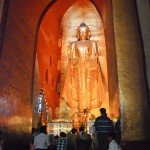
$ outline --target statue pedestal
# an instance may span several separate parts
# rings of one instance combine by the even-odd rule
[[[61,132],[65,132],[66,133],[70,132],[73,127],[73,123],[71,122],[51,122],[53,123],[48,123],[47,126],[47,130],[48,134],[51,134],[58,135],[59,137],[60,133]]]
[[[92,115],[89,110],[85,109],[84,112],[79,112],[74,115],[73,120],[73,127],[78,129],[80,126],[84,126],[86,132],[87,131],[88,131],[89,126],[88,123],[88,122],[92,122],[90,123],[94,122],[95,118],[90,117],[92,116]]]
[[[49,136],[49,134],[58,135],[59,137],[60,133],[60,132],[64,132],[66,133],[70,132],[73,127],[77,129],[83,124],[77,124],[80,126],[76,127],[75,127],[73,122],[51,122],[53,123],[48,123],[47,126],[47,132]],[[93,126],[94,122],[86,122],[86,127],[85,129],[87,133],[92,134],[94,129],[93,130]]]

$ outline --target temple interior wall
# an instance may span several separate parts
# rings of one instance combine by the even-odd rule
[[[150,50],[149,52],[150,46],[150,33],[149,35],[150,31],[150,21],[146,20],[149,18],[150,18],[150,14],[149,12],[150,8],[150,4],[149,0],[141,1],[143,0],[137,0],[136,3],[137,3],[137,7],[139,23],[141,34],[140,33],[142,40],[142,45],[144,61],[145,69],[145,74],[147,79],[146,79],[149,96],[149,101],[150,99]]]
[[[35,55],[35,40],[37,27],[40,16],[42,12],[45,7],[50,1],[43,1],[41,6],[40,0],[39,2],[32,1],[10,1],[8,10],[7,15],[7,20],[5,28],[5,32],[3,38],[3,43],[0,64],[0,103],[1,101],[0,110],[0,119],[1,117],[0,126],[1,130],[5,133],[5,143],[12,143],[11,146],[17,142],[21,144],[29,144],[29,137],[31,132],[32,126],[32,88],[34,67]]]
[[[149,105],[148,100],[144,72],[144,63],[142,57],[142,46],[140,40],[140,36],[138,30],[138,26],[136,10],[135,3],[130,1],[122,1],[114,0],[113,3],[114,30],[115,36],[116,51],[117,59],[118,80],[119,92],[121,116],[122,132],[122,140],[141,140],[150,139],[149,134],[147,128],[150,121],[149,117],[150,113]],[[141,127],[137,129],[137,125]],[[146,124],[147,121],[147,126]]]
[[[34,1],[23,1],[18,0],[14,1],[10,1],[4,35],[4,37],[0,29],[0,35],[3,36],[3,44],[1,48],[0,69],[0,100],[1,104],[0,109],[0,119],[1,117],[0,128],[7,134],[6,142],[12,143],[19,142],[28,144],[32,125],[32,117],[33,91],[34,66],[36,55],[38,28],[41,22],[42,18],[45,13],[43,10],[47,7],[53,6],[50,0]],[[124,1],[118,0],[92,0],[93,3],[102,17],[105,32],[107,49],[109,53],[107,57],[108,62],[109,85],[110,95],[110,106],[116,105],[116,100],[120,100],[122,124],[122,139],[128,141],[150,139],[149,126],[150,122],[149,118],[150,112],[146,94],[143,73],[143,63],[141,55],[141,42],[138,35],[139,31],[138,31],[134,4],[133,1],[128,0]],[[148,26],[145,16],[149,14],[143,10],[148,7],[145,1],[143,4],[144,9],[140,9],[141,19],[140,17],[142,31],[146,52],[147,64],[149,63],[150,57],[148,52],[149,46],[149,33]],[[56,7],[52,13],[56,20],[56,31],[52,32],[52,38],[54,33],[58,31],[60,21],[63,15],[69,6],[75,2],[74,0],[70,0],[67,2],[63,0],[61,0],[52,3],[56,3]],[[54,38],[55,45],[58,45],[59,36],[61,36],[61,33],[57,33],[58,37]],[[59,104],[48,99],[49,102],[53,103],[53,108]],[[49,43],[44,39],[46,43],[47,48]],[[119,83],[119,96],[118,93],[118,81]],[[58,10],[61,6],[60,15]],[[137,7],[141,8],[141,4]],[[149,65],[147,65],[147,69],[148,71]],[[117,71],[119,76],[117,79]],[[15,134],[15,142],[13,139]],[[117,62],[116,59],[116,52],[117,54]],[[36,84],[37,88],[38,90],[38,84]],[[112,112],[116,111],[114,108]],[[140,0],[137,2],[140,4]],[[52,17],[50,21],[53,21]],[[147,29],[144,29],[146,25]],[[135,41],[132,44],[131,41]],[[115,69],[117,64],[117,70]],[[42,82],[43,78],[40,82]],[[149,77],[149,70],[148,75]]]

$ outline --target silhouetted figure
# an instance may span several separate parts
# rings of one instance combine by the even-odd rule
[[[49,136],[50,142],[50,148],[48,149],[52,150],[56,150],[56,140],[60,137],[56,138],[55,138],[54,134],[50,134]]]
[[[116,141],[116,134],[114,132],[110,132],[108,135],[109,147],[109,149],[107,150],[120,150],[120,148],[117,142]]]
[[[79,129],[79,136],[81,139],[81,135],[84,131],[84,126],[80,126]]]
[[[69,142],[68,149],[75,150],[75,147],[78,136],[77,133],[77,129],[73,128],[72,129],[67,135]]]
[[[111,120],[109,120],[111,119],[107,117],[106,110],[105,108],[101,108],[100,110],[101,116],[97,117],[94,124],[97,134],[98,146],[98,150],[108,150],[108,145],[109,145],[108,141],[107,137],[108,139],[108,133],[112,131],[113,129],[113,124]]]
[[[91,140],[88,134],[84,132],[82,132],[80,138],[77,140],[76,145],[76,150],[90,150],[91,146]]]
[[[99,149],[98,148],[98,144],[97,135],[96,131],[92,133],[92,148],[95,150]]]

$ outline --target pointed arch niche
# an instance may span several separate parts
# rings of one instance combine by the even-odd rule
[[[62,35],[61,54],[61,66],[60,87],[60,93],[62,94],[63,89],[65,81],[67,69],[68,61],[68,50],[67,48],[69,44],[69,42],[76,41],[76,30],[81,23],[84,22],[90,28],[91,34],[91,38],[89,39],[97,41],[98,45],[99,59],[100,64],[103,77],[102,76],[103,83],[102,83],[100,88],[101,94],[101,100],[102,102],[100,107],[105,107],[107,110],[108,115],[114,117],[113,112],[109,111],[114,109],[110,109],[110,105],[111,103],[109,98],[108,77],[108,70],[107,65],[108,67],[107,60],[107,53],[105,39],[104,29],[102,19],[94,5],[89,1],[78,1],[72,5],[66,12],[63,17],[61,21],[61,27],[60,25]],[[60,114],[66,114],[67,111],[69,111],[68,114],[70,114],[71,117],[77,110],[73,110],[66,107],[65,105],[65,100],[62,98],[60,98]],[[98,117],[99,113],[99,106],[98,108],[94,108],[91,113]],[[118,108],[118,103],[117,106]]]
[[[117,118],[119,115],[119,100],[118,89],[117,76],[116,59],[115,44],[114,39],[113,26],[112,5],[110,1],[100,0],[91,0],[93,1],[85,0],[70,0],[68,1],[60,0],[55,2],[44,10],[39,25],[36,50],[37,56],[37,60],[39,64],[39,83],[41,86],[44,80],[45,82],[45,73],[48,68],[48,84],[43,84],[45,92],[49,107],[51,107],[53,112],[53,118],[56,118],[55,113],[55,108],[60,107],[62,113],[66,113],[67,109],[62,103],[61,94],[63,89],[67,67],[68,61],[67,47],[69,44],[69,42],[76,40],[76,30],[80,23],[84,21],[89,27],[92,35],[90,40],[94,40],[98,41],[99,53],[99,57],[104,77],[105,77],[105,84],[102,88],[103,97],[104,97],[103,101],[105,101],[101,107],[106,107],[111,118]],[[57,81],[60,81],[59,87],[59,91],[60,95],[56,92]],[[99,115],[99,108],[96,109],[97,115]],[[52,87],[52,83],[55,85]]]

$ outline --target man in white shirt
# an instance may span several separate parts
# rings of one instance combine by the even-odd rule
[[[112,132],[108,134],[108,141],[110,142],[109,145],[109,149],[107,150],[121,150],[120,146],[118,144],[115,140],[116,136],[114,132]]]
[[[47,150],[50,145],[50,141],[48,135],[46,133],[46,126],[41,126],[40,129],[40,133],[36,136],[35,136],[34,140],[34,144],[35,150]]]

